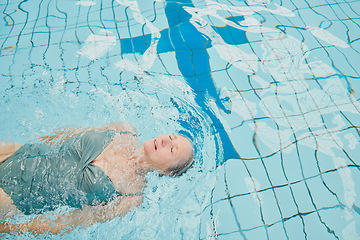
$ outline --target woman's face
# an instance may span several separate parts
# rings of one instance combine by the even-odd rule
[[[181,164],[188,160],[192,153],[192,145],[188,139],[179,135],[174,134],[172,135],[161,135],[145,142],[144,145],[144,150],[148,160],[148,164],[150,164],[152,168],[156,169],[160,173],[165,173],[165,171],[178,164]]]

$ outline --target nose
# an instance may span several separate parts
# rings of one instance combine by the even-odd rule
[[[161,142],[162,143],[162,147],[170,146],[171,142],[170,138],[165,136],[164,136]]]

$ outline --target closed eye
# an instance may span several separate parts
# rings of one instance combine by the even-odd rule
[[[173,139],[173,138],[170,134],[169,137],[171,142]],[[173,147],[171,147],[171,153],[174,154],[173,149]]]

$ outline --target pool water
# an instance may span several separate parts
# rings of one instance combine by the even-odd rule
[[[328,239],[360,239],[360,114],[359,52],[360,48],[360,1],[323,0],[319,1],[237,0],[146,0],[78,1],[41,0],[23,1],[7,0],[0,3],[3,21],[0,25],[1,65],[0,104],[0,140],[27,143],[60,127],[97,126],[113,121],[129,121],[137,128],[142,141],[162,133],[180,132],[192,138],[196,145],[196,164],[188,173],[178,179],[160,178],[154,173],[148,175],[149,181],[143,206],[124,217],[52,238],[57,239]],[[6,236],[12,239],[30,239],[50,237],[27,234],[23,236]],[[26,216],[18,216],[21,221]]]

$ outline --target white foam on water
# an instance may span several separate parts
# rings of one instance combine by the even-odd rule
[[[111,35],[96,35],[92,33],[88,37],[82,47],[78,53],[79,54],[87,57],[91,60],[96,60],[101,58],[102,57],[115,46],[116,42],[116,37]]]
[[[311,32],[314,36],[332,45],[342,48],[348,48],[349,46],[347,43],[336,36],[332,34],[328,31],[324,29],[317,27],[307,27],[307,30]]]
[[[359,141],[352,133],[348,133],[344,136],[345,138],[346,139],[347,139],[349,143],[348,145],[349,149],[354,150],[357,146],[358,144],[359,146]]]
[[[92,6],[96,4],[96,2],[92,1],[78,1],[77,0],[76,5],[87,6]]]
[[[157,46],[161,35],[159,30],[153,23],[143,16],[139,8],[137,1],[123,0],[115,0],[120,4],[129,8],[132,12],[134,19],[139,23],[146,26],[150,30],[151,34],[151,43],[147,50],[141,56],[139,61],[135,62],[136,61],[127,60],[123,59],[115,63],[115,66],[119,67],[124,70],[128,70],[137,73],[141,77],[146,77],[146,74],[143,74],[144,71],[151,68],[154,62],[157,57]]]
[[[262,188],[260,188],[260,184],[259,182],[256,178],[252,177],[246,177],[244,178],[246,189],[247,187],[248,192],[251,192],[251,194],[255,202],[260,206],[262,203],[262,197],[260,192],[258,192],[256,191]]]
[[[192,15],[190,22],[196,27],[198,31],[202,33],[212,41],[212,45],[216,50],[221,58],[243,71],[250,73],[255,72],[258,67],[258,58],[252,53],[246,53],[238,47],[227,44],[217,32],[211,27],[209,23],[202,18],[202,14],[208,14],[212,13],[213,16],[218,16],[212,12],[212,9],[201,12],[198,8],[184,7],[185,10]],[[233,22],[226,20],[223,18],[224,22]]]
[[[344,239],[347,240],[360,240],[360,236],[357,232],[356,225],[356,221],[354,220],[350,222],[349,222],[345,228],[343,229],[342,234]]]

